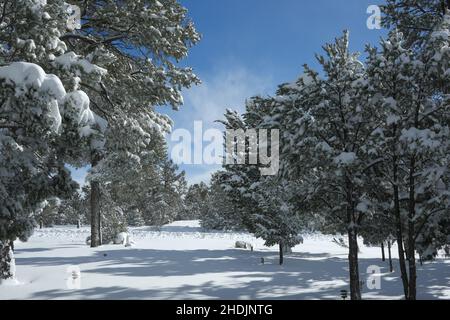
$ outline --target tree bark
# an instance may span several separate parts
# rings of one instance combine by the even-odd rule
[[[351,300],[361,300],[361,292],[359,276],[358,255],[358,246],[357,239],[358,235],[354,227],[349,230],[348,234],[349,242],[349,264],[350,282],[350,286]]]
[[[359,274],[358,257],[359,250],[358,243],[358,239],[357,220],[355,214],[355,205],[353,199],[353,185],[351,180],[346,176],[346,198],[347,206],[346,210],[348,226],[349,254],[348,256],[349,264],[350,292],[351,300],[362,300]]]
[[[100,183],[97,181],[92,181],[91,184],[90,203],[91,225],[91,247],[97,247],[101,245],[101,241],[100,218],[101,218],[100,213]],[[99,155],[93,152],[91,164],[93,168],[99,163],[100,159]]]
[[[414,221],[415,215],[415,205],[416,201],[415,196],[415,170],[416,162],[413,156],[410,162],[409,185],[409,199],[408,222],[407,256],[409,271],[409,279],[408,300],[416,300],[416,285],[417,273],[416,269],[415,246],[415,225]]]
[[[381,242],[382,259],[383,263],[384,262],[386,261],[385,252],[384,242]]]
[[[91,247],[97,247],[101,245],[100,241],[99,224],[100,223],[99,218],[99,214],[100,208],[99,204],[100,190],[99,182],[93,181],[91,184],[90,205],[91,217]]]
[[[394,272],[393,265],[391,250],[391,241],[388,241],[388,253],[389,263],[390,271],[392,274],[393,270]]]
[[[12,250],[10,244],[11,242],[8,240],[4,241],[0,241],[0,281],[9,279],[14,278],[14,258]]]
[[[284,246],[282,242],[280,242],[279,245],[279,264],[282,265],[283,265],[284,261],[284,257],[283,246]]]
[[[409,283],[408,296],[408,300],[416,300],[416,295],[417,287],[416,289],[417,272],[415,254],[415,244],[414,237],[408,239],[408,254],[407,254],[409,274]]]
[[[403,287],[404,291],[405,299],[408,299],[409,285],[408,276],[406,267],[405,256],[405,252],[403,246],[403,229],[400,208],[400,201],[398,183],[398,174],[397,159],[395,156],[393,160],[394,165],[393,169],[394,187],[393,185],[394,193],[394,212],[396,227],[396,233],[398,249],[400,270]]]
[[[102,233],[102,218],[101,209],[99,209],[98,212],[98,230],[99,240],[99,244],[101,245],[103,244]],[[100,190],[99,192],[99,197],[101,197]]]

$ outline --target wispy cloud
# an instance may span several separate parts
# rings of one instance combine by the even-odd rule
[[[203,120],[205,126],[213,125],[214,121],[222,119],[225,111],[228,108],[240,111],[244,111],[245,103],[246,99],[256,95],[263,95],[269,93],[273,88],[273,81],[271,75],[256,74],[243,67],[223,67],[214,73],[202,78],[202,84],[185,92],[185,109],[180,112],[180,117],[186,117],[176,125],[180,127],[188,121],[199,120]]]
[[[245,109],[245,101],[251,97],[258,95],[266,95],[272,93],[274,89],[274,82],[271,75],[263,74],[259,74],[244,67],[238,66],[233,63],[218,67],[214,72],[207,75],[201,76],[202,84],[184,92],[185,105],[179,112],[170,115],[175,119],[175,129],[187,129],[194,137],[194,121],[202,121],[203,132],[211,128],[216,128],[223,129],[222,125],[215,123],[218,120],[222,120],[226,109],[232,109],[242,113]],[[219,165],[196,165],[180,166],[186,171],[188,183],[192,184],[202,182],[209,182],[212,173],[220,169]],[[173,145],[169,140],[169,154]],[[192,149],[192,156],[194,156],[194,149]],[[204,143],[203,148],[208,144]]]
[[[202,77],[202,84],[184,92],[185,106],[179,111],[170,115],[175,119],[176,128],[183,128],[189,130],[193,135],[194,121],[202,120],[203,124],[203,129],[206,130],[210,128],[220,128],[222,127],[214,122],[223,118],[224,111],[228,108],[243,112],[245,108],[245,100],[253,96],[268,94],[273,91],[273,78],[269,75],[258,74],[243,67],[237,66],[231,67],[223,65],[217,68],[214,73]],[[212,173],[220,169],[220,166],[214,165],[191,165],[180,167],[186,171],[188,183],[193,184],[202,182],[209,182]],[[69,167],[73,179],[78,182],[80,186],[84,186],[88,168],[77,169]]]

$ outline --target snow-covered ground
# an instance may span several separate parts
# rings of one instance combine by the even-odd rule
[[[277,248],[265,248],[262,242],[247,234],[203,232],[196,221],[183,221],[164,226],[160,231],[147,227],[131,229],[132,238],[137,244],[128,248],[121,245],[107,245],[97,249],[91,249],[84,242],[89,233],[89,228],[60,227],[37,230],[28,243],[16,243],[17,283],[0,284],[0,299],[290,299],[340,299],[340,290],[348,289],[346,249],[332,242],[330,237],[319,235],[304,236],[304,244],[296,247],[293,254],[285,258],[285,266],[278,266]],[[381,290],[370,290],[364,285],[363,294],[365,299],[402,299],[402,289],[398,271],[392,274],[388,273],[388,262],[382,262],[380,248],[364,248],[361,243],[360,271],[364,281],[369,276],[366,272],[368,267],[373,265],[381,267]],[[418,269],[418,297],[422,299],[450,299],[450,260],[441,258]],[[255,248],[254,252],[233,248],[236,240],[251,242]],[[266,261],[262,265],[261,257]],[[394,263],[397,269],[397,259]]]

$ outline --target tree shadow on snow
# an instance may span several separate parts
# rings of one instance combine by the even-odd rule
[[[79,290],[63,290],[59,289],[36,292],[29,298],[38,299],[195,299],[280,299],[291,300],[324,299],[340,299],[340,291],[344,289],[348,290],[348,264],[345,258],[331,257],[327,254],[295,253],[286,257],[284,266],[277,265],[277,252],[252,252],[240,250],[203,250],[181,251],[157,250],[130,248],[111,249],[104,247],[91,256],[75,257],[31,257],[18,259],[19,264],[36,266],[79,265],[85,278],[98,275],[112,276],[111,285],[107,287],[99,286],[95,288],[95,283],[84,283],[86,287]],[[371,291],[363,283],[363,296],[366,292],[369,298],[394,296],[399,298],[402,294],[401,283],[398,273],[389,274],[387,264],[378,259],[361,259],[360,264],[361,279],[367,283],[367,267],[374,265],[379,266],[383,275],[382,289]],[[450,280],[445,283],[432,276],[448,271],[449,265],[444,263],[426,264],[419,273],[419,299],[435,299],[446,288],[450,287]],[[124,283],[123,277],[145,282],[139,282],[140,289],[125,287],[114,284],[114,277],[120,278],[117,283]],[[178,277],[175,284],[164,286],[165,281],[159,278],[166,277],[168,282],[173,277]],[[195,285],[190,282],[191,276],[197,276]],[[265,257],[265,264],[261,263],[261,257]],[[440,269],[431,273],[430,268]],[[435,286],[435,290],[429,290],[430,286]],[[156,287],[155,281],[163,288]],[[441,291],[438,286],[444,286]]]

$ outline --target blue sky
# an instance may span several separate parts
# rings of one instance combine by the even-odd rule
[[[371,4],[382,4],[383,0],[183,0],[179,0],[189,11],[189,16],[194,22],[198,31],[202,34],[202,41],[192,49],[188,58],[183,61],[183,65],[191,66],[204,83],[184,92],[185,105],[177,113],[164,108],[158,110],[168,113],[175,122],[175,129],[182,128],[192,131],[194,121],[202,119],[204,130],[218,125],[213,122],[220,119],[226,108],[243,111],[245,99],[255,95],[272,95],[279,84],[295,80],[301,74],[303,64],[317,67],[314,54],[322,52],[322,45],[341,35],[343,30],[350,30],[351,50],[362,52],[366,43],[376,44],[385,31],[381,30],[368,30],[366,23],[368,18],[367,9]],[[209,180],[210,174],[219,168],[217,166],[197,165],[181,165],[187,174],[188,182],[193,183]],[[72,172],[76,180],[82,183],[86,169]]]

